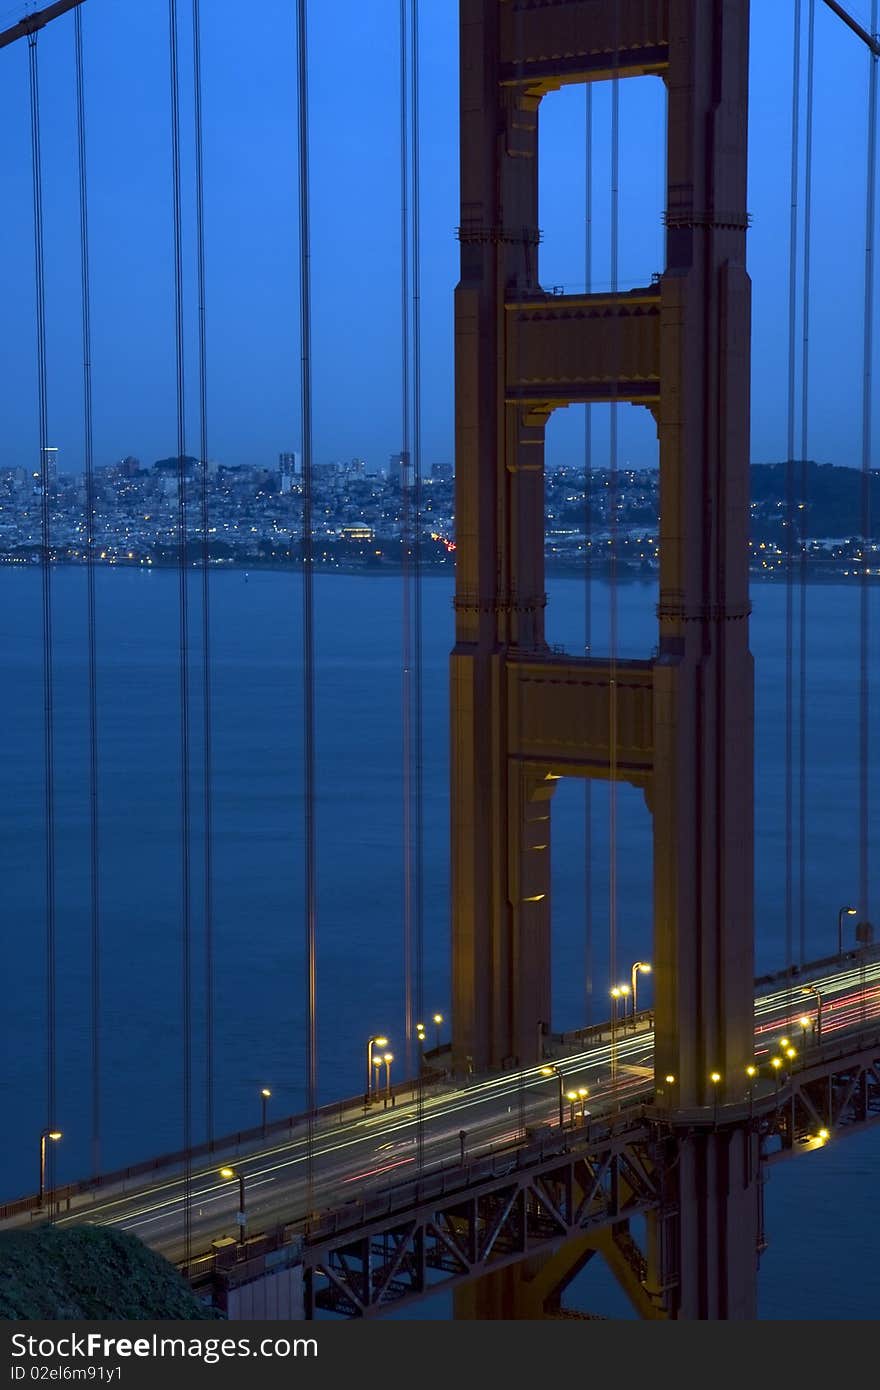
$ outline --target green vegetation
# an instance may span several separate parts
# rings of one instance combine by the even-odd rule
[[[85,1227],[62,1230],[44,1225],[33,1230],[0,1234],[0,1319],[190,1319],[203,1319],[218,1316],[196,1298],[183,1278],[173,1266],[128,1233],[100,1227]]]

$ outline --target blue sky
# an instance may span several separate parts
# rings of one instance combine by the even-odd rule
[[[267,463],[299,443],[295,40],[293,0],[262,0],[260,6],[202,0],[207,230],[210,455],[228,463]],[[378,468],[400,447],[398,0],[337,0],[332,6],[312,1],[309,14],[316,460],[361,456]],[[167,0],[86,0],[84,7],[92,260],[96,463],[133,453],[146,462],[176,451]],[[846,464],[860,463],[862,300],[864,249],[867,56],[860,42],[817,2],[809,456]],[[757,462],[785,457],[792,0],[752,0],[749,268],[754,281],[752,458]],[[421,0],[423,461],[453,458],[452,302],[458,253],[457,2]],[[68,469],[82,464],[81,363],[72,17],[64,17],[40,36],[47,275],[50,435]],[[0,349],[0,467],[33,462],[37,455],[33,267],[26,45],[0,50],[0,116],[5,136],[0,162],[3,331]],[[662,267],[663,88],[655,78],[621,83],[621,286],[643,282]],[[544,285],[584,285],[584,92],[572,87],[546,99],[541,110],[541,275]],[[196,452],[195,331],[190,5],[181,0],[188,349],[188,446]],[[594,90],[594,286],[608,283],[608,86]],[[620,463],[655,464],[656,434],[647,411],[622,410]],[[581,448],[583,411],[558,411],[548,431],[551,463],[577,462]],[[595,463],[607,460],[607,410],[595,408]],[[852,0],[851,10],[868,25],[872,0]],[[0,0],[0,20],[12,23],[23,11]]]

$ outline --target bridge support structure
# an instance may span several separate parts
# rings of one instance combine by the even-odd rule
[[[568,775],[623,779],[643,788],[653,815],[655,1054],[657,1112],[674,1114],[740,1092],[753,1047],[753,674],[748,642],[749,360],[750,294],[745,265],[749,5],[739,0],[461,0],[461,277],[456,292],[456,643],[451,660],[453,1055],[458,1073],[536,1064],[551,1016],[550,798],[557,778]],[[544,431],[554,408],[602,400],[649,407],[658,426],[660,478],[658,655],[647,661],[561,659],[548,649],[544,630]],[[550,295],[539,281],[538,122],[541,98],[564,84],[649,75],[664,80],[668,100],[667,263],[659,282],[622,294]],[[757,1223],[753,1168],[711,1133],[683,1144],[670,1195],[681,1259],[671,1315],[709,1318],[754,1317]]]

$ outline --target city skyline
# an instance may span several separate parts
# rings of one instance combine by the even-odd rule
[[[299,447],[297,265],[293,17],[281,0],[268,0],[263,16],[280,43],[266,46],[258,29],[235,25],[240,7],[218,0],[203,18],[209,455],[236,465]],[[359,455],[376,471],[401,447],[397,6],[389,2],[367,7],[345,4],[310,14],[314,431],[315,460]],[[106,0],[94,0],[83,10],[93,313],[94,457],[97,464],[135,452],[150,459],[174,452],[173,287],[169,243],[171,211],[167,14],[162,4],[114,9]],[[857,467],[861,456],[859,352],[864,244],[865,60],[857,40],[821,5],[816,14],[817,72],[813,148],[820,197],[813,200],[810,417],[807,449],[800,450],[800,408],[794,453]],[[748,264],[753,280],[752,459],[762,461],[786,457],[789,169],[778,150],[790,127],[791,61],[791,14],[757,8],[752,52]],[[421,188],[422,462],[453,458],[452,292],[458,277],[458,136],[453,111],[458,77],[456,5],[421,8],[421,144],[430,171]],[[46,210],[49,434],[73,469],[82,463],[81,365],[72,21],[64,17],[39,36]],[[11,137],[3,167],[5,299],[9,330],[4,339],[0,468],[37,456],[34,331],[26,45],[6,53],[0,106]],[[540,272],[544,288],[585,288],[584,92],[571,87],[546,98],[541,107]],[[662,214],[664,107],[660,80],[620,83],[620,288],[648,281],[664,264]],[[185,75],[182,92],[187,422],[187,452],[198,450],[191,92]],[[593,89],[593,289],[609,284],[609,83]],[[619,460],[640,468],[656,461],[656,425],[647,410],[620,410]],[[555,411],[547,431],[550,461],[574,460],[583,449],[583,408]],[[593,407],[593,454],[608,456],[608,406]],[[358,76],[364,50],[387,81],[373,83],[366,100]],[[187,20],[180,18],[181,64],[186,75],[191,55]],[[868,24],[868,5],[856,0],[855,17]],[[351,404],[343,415],[334,406],[342,389]],[[798,358],[804,329],[797,315]]]

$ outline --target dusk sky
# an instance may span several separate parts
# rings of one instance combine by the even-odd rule
[[[279,450],[299,447],[299,383],[295,6],[292,0],[263,0],[259,6],[202,0],[208,296],[209,454],[222,462],[275,464]],[[360,456],[376,470],[400,447],[400,226],[398,0],[315,2],[309,8],[313,258],[314,458],[319,462]],[[167,0],[86,0],[82,13],[86,49],[96,464],[135,453],[145,464],[176,451]],[[817,0],[809,457],[858,466],[861,448],[861,364],[864,249],[867,53],[859,41]],[[749,268],[754,282],[752,457],[755,462],[785,458],[791,66],[793,0],[753,0]],[[421,0],[423,464],[453,459],[453,297],[458,258],[457,2]],[[49,429],[64,471],[82,467],[81,350],[73,18],[66,15],[41,34],[39,42],[43,129],[49,364]],[[0,51],[3,335],[0,350],[0,466],[37,465],[33,254],[26,43]],[[663,87],[658,79],[621,83],[621,288],[646,282],[663,266]],[[584,286],[584,90],[572,87],[545,100],[541,112],[541,276],[544,286]],[[188,451],[197,453],[190,4],[181,0],[188,373]],[[609,285],[609,86],[594,85],[594,288]],[[620,464],[656,464],[654,421],[645,410],[622,410]],[[551,464],[576,463],[582,456],[582,409],[557,412],[548,431]],[[607,463],[607,408],[596,408],[594,464]],[[0,1],[0,21],[12,24],[26,7]],[[871,0],[850,0],[852,13],[869,26]]]

